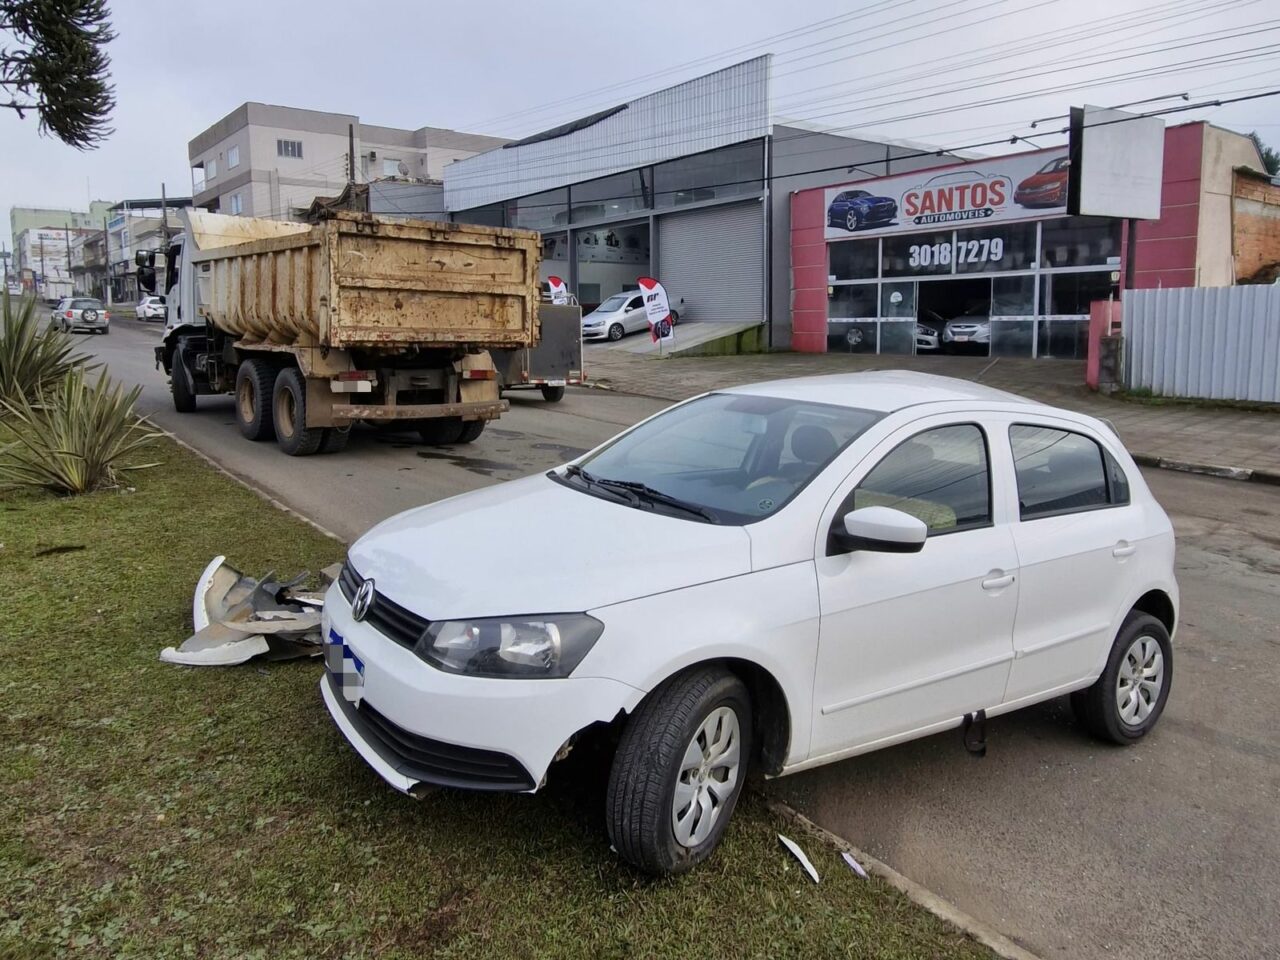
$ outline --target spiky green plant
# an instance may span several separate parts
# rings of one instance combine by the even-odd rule
[[[33,400],[42,391],[56,386],[72,368],[87,366],[88,354],[74,352],[74,344],[70,337],[47,326],[42,328],[35,298],[28,297],[15,303],[5,290],[3,294],[2,321],[0,328],[0,400],[13,402],[19,399]]]
[[[81,494],[118,485],[122,472],[148,468],[157,464],[125,464],[125,460],[159,436],[133,411],[141,386],[126,390],[103,373],[93,384],[86,381],[86,371],[78,366],[68,370],[56,386],[41,390],[34,401],[24,396],[0,401],[14,439],[0,449],[0,484],[44,488],[63,494]]]

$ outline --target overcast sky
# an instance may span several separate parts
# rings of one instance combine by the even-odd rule
[[[641,4],[582,2],[353,3],[224,0],[201,4],[118,0],[110,5],[118,38],[109,47],[117,99],[111,140],[95,151],[81,152],[38,134],[36,120],[0,110],[0,242],[11,248],[7,216],[10,205],[84,209],[88,199],[158,196],[163,181],[170,195],[190,195],[187,141],[246,100],[357,114],[363,122],[409,128],[430,125],[515,138],[761,53],[772,52],[774,115],[845,129],[956,147],[1030,131],[1031,120],[1063,114],[1074,103],[1112,105],[1187,92],[1194,102],[1280,89],[1280,17],[1273,0],[872,0],[835,4],[827,0],[646,0]],[[1279,96],[1171,117],[1170,123],[1200,117],[1280,144]]]

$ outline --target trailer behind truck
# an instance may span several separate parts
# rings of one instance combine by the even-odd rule
[[[340,450],[355,421],[392,422],[416,429],[427,443],[468,443],[506,409],[490,350],[525,350],[539,343],[539,236],[534,232],[425,221],[392,221],[365,214],[339,213],[315,226],[184,210],[184,230],[169,245],[164,289],[169,308],[163,343],[156,348],[156,361],[169,376],[176,410],[193,412],[201,395],[234,394],[236,421],[249,440],[275,439],[284,452],[295,456]]]

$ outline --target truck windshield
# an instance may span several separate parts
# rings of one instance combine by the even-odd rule
[[[571,486],[635,506],[703,522],[746,525],[778,512],[849,444],[880,417],[880,413],[854,408],[780,398],[733,394],[713,394],[674,408],[652,419],[556,477]]]

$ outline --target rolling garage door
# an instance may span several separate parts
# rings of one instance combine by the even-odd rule
[[[658,276],[672,297],[685,299],[684,313],[690,321],[763,322],[764,231],[762,202],[751,202],[665,215],[658,218]]]

